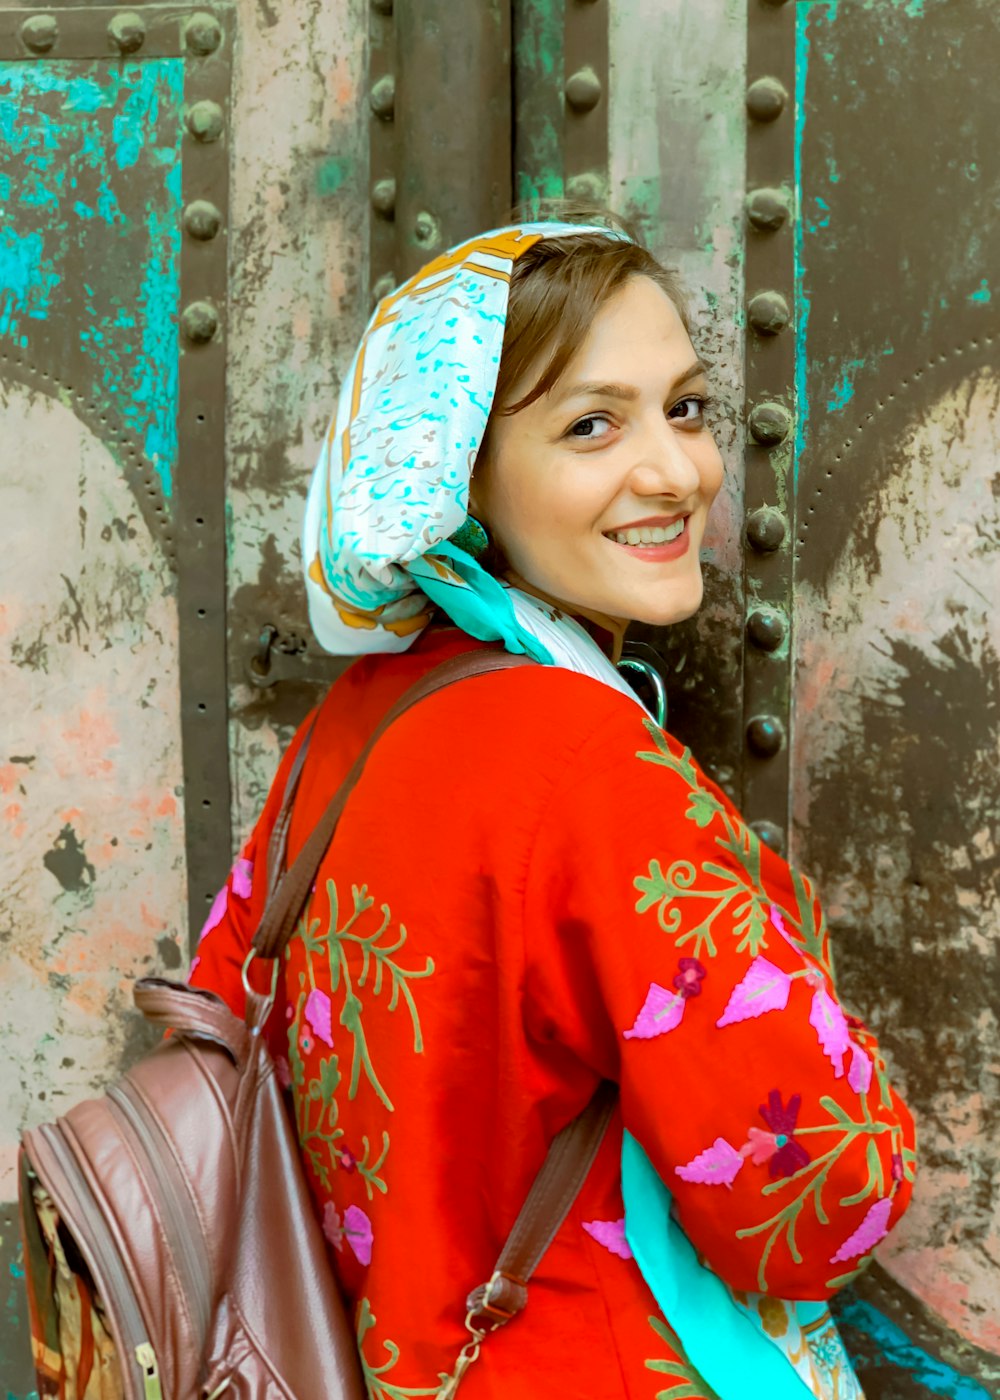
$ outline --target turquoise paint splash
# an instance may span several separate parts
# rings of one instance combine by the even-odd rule
[[[906,1372],[933,1394],[952,1400],[990,1400],[990,1394],[974,1379],[962,1376],[947,1364],[936,1359],[910,1341],[906,1334],[883,1314],[868,1303],[855,1298],[838,1304],[836,1311],[838,1322],[862,1332],[876,1343],[885,1362]]]
[[[179,294],[183,59],[161,59],[113,66],[96,62],[83,72],[74,64],[72,77],[64,64],[0,63],[0,191],[6,202],[6,217],[0,233],[0,332],[27,346],[33,321],[57,322],[60,335],[74,337],[93,367],[92,399],[114,409],[143,447],[169,498],[175,469],[179,342],[177,327]],[[65,264],[103,269],[92,286],[65,285]]]
[[[978,304],[988,304],[992,298],[991,291],[987,279],[983,278],[978,289],[970,294],[968,298],[970,302]]]

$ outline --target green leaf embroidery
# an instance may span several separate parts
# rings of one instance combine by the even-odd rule
[[[446,1376],[440,1376],[437,1383],[429,1387],[405,1387],[387,1379],[387,1374],[397,1366],[400,1357],[399,1347],[392,1341],[387,1339],[382,1344],[388,1359],[376,1367],[366,1357],[365,1346],[368,1334],[377,1323],[367,1296],[360,1299],[357,1329],[357,1342],[363,1376],[369,1400],[415,1400],[419,1397],[433,1397],[437,1395]]]
[[[665,1321],[655,1316],[648,1316],[648,1322],[660,1339],[676,1353],[676,1357],[664,1359],[646,1359],[645,1366],[651,1370],[673,1378],[678,1383],[656,1393],[656,1400],[717,1400],[716,1394],[690,1364],[678,1337]]]

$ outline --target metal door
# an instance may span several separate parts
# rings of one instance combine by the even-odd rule
[[[22,545],[5,553],[13,745],[0,764],[8,845],[3,1019],[15,1104],[0,1134],[6,1200],[18,1119],[44,1117],[106,1077],[138,1047],[123,1029],[128,981],[143,970],[178,967],[235,847],[256,817],[283,742],[342,664],[319,654],[308,633],[297,546],[302,496],[342,375],[375,297],[442,246],[504,218],[513,199],[566,194],[606,200],[633,218],[690,289],[699,351],[711,366],[727,480],[706,547],[707,603],[690,625],[639,634],[663,659],[674,727],[769,841],[788,849],[825,888],[845,992],[877,1026],[923,1123],[924,1168],[911,1216],[870,1274],[842,1294],[841,1316],[870,1398],[1000,1394],[996,1220],[996,573],[994,322],[998,20],[991,0],[490,0],[458,6],[438,0],[239,0],[227,5],[0,8],[0,247],[7,265],[0,316],[4,507]],[[9,1206],[2,1208],[2,1265],[12,1269],[0,1377],[18,1398],[32,1389]]]

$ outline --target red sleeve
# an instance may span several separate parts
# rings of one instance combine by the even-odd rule
[[[809,881],[763,845],[682,747],[628,706],[615,702],[599,732],[584,744],[555,792],[535,847],[526,892],[526,1017],[533,1038],[565,1045],[599,1073],[619,1082],[625,1127],[638,1139],[673,1196],[678,1219],[704,1260],[733,1287],[791,1299],[823,1299],[854,1274],[906,1208],[914,1172],[914,1130],[909,1112],[890,1086],[875,1037],[840,1007],[834,986],[825,920]]]
[[[237,1016],[244,1016],[245,996],[242,977],[243,967],[266,903],[266,854],[271,832],[280,810],[288,775],[312,719],[311,714],[296,733],[280,764],[259,819],[216,897],[201,932],[188,977],[189,984],[214,992],[222,998]],[[262,991],[267,990],[270,968],[254,963],[250,973],[252,985]]]

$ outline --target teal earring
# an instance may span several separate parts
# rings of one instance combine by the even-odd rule
[[[488,549],[489,541],[486,531],[478,520],[469,514],[463,524],[450,536],[450,542],[476,560]]]

